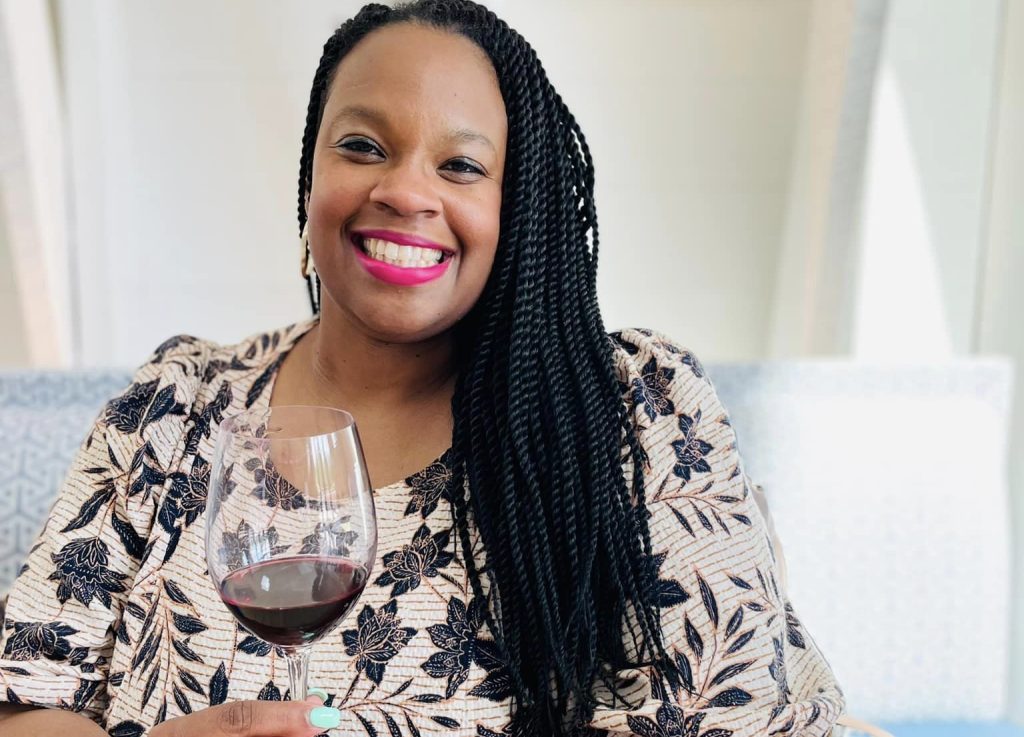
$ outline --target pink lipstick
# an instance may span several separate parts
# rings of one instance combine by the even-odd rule
[[[353,233],[352,239],[357,259],[364,268],[374,277],[386,283],[398,286],[416,286],[436,280],[446,273],[450,265],[454,252],[440,245],[419,236],[384,230],[361,230]],[[408,246],[435,251],[440,251],[443,255],[440,263],[430,266],[399,266],[372,256],[362,247],[367,238],[395,244],[399,246]]]

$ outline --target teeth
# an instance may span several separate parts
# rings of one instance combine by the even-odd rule
[[[439,264],[443,259],[443,252],[437,249],[425,248],[397,244],[379,239],[366,238],[363,242],[363,248],[372,258],[404,268],[424,268]]]

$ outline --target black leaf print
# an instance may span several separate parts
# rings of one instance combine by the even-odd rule
[[[87,525],[93,520],[100,509],[103,505],[110,501],[115,492],[115,488],[112,482],[106,482],[103,486],[87,499],[82,505],[78,514],[60,531],[65,533],[79,529]]]
[[[172,691],[174,699],[180,710],[183,714],[192,714],[192,708],[190,703],[185,694],[180,690],[176,684],[172,686]]]
[[[381,586],[392,585],[391,597],[396,597],[419,587],[423,578],[432,578],[438,576],[441,569],[449,565],[454,560],[454,553],[445,550],[449,543],[450,531],[448,530],[432,535],[427,525],[422,525],[415,534],[411,543],[400,550],[387,553],[383,558],[383,563],[386,569],[376,580],[376,584]]]
[[[128,434],[136,432],[139,428],[144,412],[151,402],[159,384],[159,378],[149,382],[131,385],[123,394],[109,401],[105,409],[105,417],[107,424],[113,426],[122,433]]]
[[[741,514],[731,514],[732,517],[741,523],[747,526],[752,526],[752,522],[748,516]]]
[[[736,640],[729,647],[726,652],[731,655],[737,652],[749,643],[755,633],[755,629],[751,629],[738,636]]]
[[[112,515],[112,526],[119,538],[126,552],[133,558],[137,560],[141,559],[143,555],[146,541],[142,538],[128,522],[120,518],[115,511]]]
[[[431,719],[438,724],[450,729],[457,729],[460,727],[460,723],[456,720],[452,718],[444,716],[432,716]]]
[[[405,681],[393,692],[392,691],[391,697],[399,695],[403,693],[412,685],[413,679],[410,678]]]
[[[692,668],[688,658],[684,653],[677,652],[675,658],[676,663],[683,685],[690,694],[695,693],[695,689]]]
[[[170,598],[175,602],[181,604],[189,605],[192,603],[179,586],[172,579],[164,579],[163,584],[165,590]]]
[[[378,734],[377,731],[370,722],[359,714],[353,712],[356,717],[365,729],[367,733],[368,737],[377,737]]]
[[[159,724],[166,721],[167,707],[167,702],[166,697],[162,701],[160,708],[159,708],[155,717],[155,724]]]
[[[269,654],[272,648],[270,644],[254,636],[248,635],[237,645],[237,649],[246,653],[261,656],[265,656]]]
[[[698,737],[699,729],[702,722],[706,716],[706,712],[698,712],[684,718],[684,737]]]
[[[784,703],[773,708],[771,712],[766,726],[768,726],[785,710],[786,706]]]
[[[333,555],[346,556],[349,552],[349,547],[358,537],[358,533],[350,529],[345,528],[350,519],[349,515],[327,522],[316,523],[313,533],[302,538],[300,554],[319,554],[323,546],[331,550]]]
[[[222,544],[219,553],[222,564],[229,569],[236,569],[251,565],[254,561],[277,555],[287,550],[288,546],[278,544],[279,536],[275,527],[271,526],[264,530],[256,531],[246,522],[242,520],[234,532],[226,531],[222,533]],[[319,553],[319,547],[304,545],[300,554]],[[318,523],[316,530],[320,531],[324,524]],[[345,555],[347,551],[339,554]],[[259,551],[254,555],[254,551]]]
[[[7,687],[6,693],[8,702],[14,704],[19,704],[23,703],[22,701],[13,690],[11,687]]]
[[[416,632],[415,628],[399,627],[401,621],[397,614],[397,601],[393,599],[376,611],[367,604],[357,618],[358,630],[347,630],[342,633],[347,655],[356,657],[356,667],[358,671],[365,672],[368,678],[379,686],[382,681],[387,663],[403,648]]]
[[[443,697],[437,694],[424,693],[414,695],[411,699],[412,701],[420,703],[436,703],[442,701]]]
[[[109,685],[115,688],[120,687],[123,682],[125,674],[124,670],[118,672],[109,674],[107,681]]]
[[[88,655],[89,651],[87,647],[76,647],[71,652],[68,660],[71,665],[81,665]],[[83,665],[82,667],[83,671],[88,670],[88,666]]]
[[[416,727],[408,713],[405,714],[406,723],[408,727],[411,737],[421,737],[421,734],[418,728]]]
[[[109,550],[106,544],[98,538],[78,538],[64,545],[59,552],[51,554],[51,559],[56,565],[56,569],[47,580],[58,581],[57,598],[62,605],[73,597],[88,608],[94,598],[98,599],[107,609],[111,609],[112,601],[110,593],[123,593],[126,589],[123,583],[129,576],[110,570],[107,566],[109,558]]]
[[[209,698],[210,707],[224,703],[227,699],[229,684],[228,678],[226,674],[225,664],[223,660],[211,678],[209,689],[210,699]]]
[[[188,475],[177,471],[169,475],[170,487],[165,496],[158,518],[165,530],[169,532],[173,531],[177,519],[184,517],[186,527],[194,523],[205,510],[211,470],[211,465],[205,458],[196,455]]]
[[[246,397],[245,404],[245,409],[250,409],[263,393],[271,379],[284,359],[286,354],[274,360],[252,385]]]
[[[694,533],[692,528],[687,520],[684,515],[673,507],[670,507],[673,513],[677,520],[682,526],[692,537],[696,537]]]
[[[398,725],[393,718],[386,712],[382,712],[390,733],[392,737],[402,737],[401,731]]]
[[[251,472],[256,483],[251,495],[263,500],[266,505],[271,508],[279,508],[287,512],[307,507],[307,501],[298,488],[293,485],[277,471],[275,464],[268,459],[262,463],[259,459],[253,458],[245,463],[245,468]]]
[[[129,486],[127,495],[132,498],[145,491],[144,499],[148,499],[150,490],[154,487],[162,486],[166,480],[166,476],[158,467],[142,461],[144,451],[152,451],[152,447],[148,441],[145,445],[136,455],[141,469]],[[134,467],[131,472],[134,473]]]
[[[697,629],[693,626],[688,617],[686,617],[684,626],[687,643],[699,663],[703,654],[703,641]]]
[[[698,585],[700,590],[702,601],[710,619],[717,630],[719,621],[719,613],[716,599],[710,587],[704,579],[697,573]]]
[[[690,503],[703,527],[708,531],[714,533],[714,528],[707,516],[694,504]]]
[[[141,423],[140,430],[144,430],[146,427],[168,415],[185,415],[185,406],[174,401],[176,385],[171,384],[158,391],[146,413],[145,418]]]
[[[268,701],[281,701],[282,698],[280,690],[271,679],[264,687],[263,687],[257,696],[257,700]]]
[[[743,579],[737,576],[729,576],[730,580],[738,587],[745,590],[752,590],[752,586],[747,582]]]
[[[632,399],[635,407],[642,407],[649,420],[654,421],[658,415],[665,416],[672,415],[675,411],[674,402],[668,397],[675,374],[674,368],[659,368],[655,359],[651,358],[643,367],[640,377],[633,380],[632,385]]]
[[[787,635],[788,642],[794,647],[802,649],[806,649],[806,644],[802,634],[799,629],[801,625],[794,613],[791,605],[787,603],[785,606],[786,617]]]
[[[191,648],[188,639],[182,641],[172,638],[172,644],[175,650],[186,660],[193,662],[203,662],[201,657]]]
[[[207,626],[198,619],[189,615],[184,615],[173,613],[173,620],[176,627],[182,634],[193,635],[206,630]]]
[[[447,624],[430,625],[427,629],[433,643],[442,650],[430,656],[420,667],[433,678],[448,678],[445,698],[451,698],[466,679],[470,665],[477,655],[477,633],[482,623],[484,612],[480,599],[474,599],[468,608],[459,598],[451,598],[447,608]]]
[[[442,457],[423,470],[406,479],[405,483],[410,489],[410,500],[404,513],[405,516],[419,512],[424,521],[435,511],[440,500],[444,499],[450,502],[449,486],[452,476],[452,472],[449,466],[449,454],[445,453]]]
[[[742,706],[748,703],[752,700],[752,696],[747,692],[738,688],[729,688],[719,693],[710,699],[708,706],[713,708],[722,707],[727,707]]]
[[[732,637],[739,629],[742,624],[743,618],[743,609],[741,605],[727,623],[726,634],[727,639]]]
[[[727,534],[731,535],[731,531],[722,518],[716,509],[712,509],[712,514],[719,525]]]
[[[723,669],[711,680],[710,685],[712,687],[719,685],[745,671],[754,661],[748,661],[731,665]]]
[[[142,724],[132,721],[122,721],[113,727],[109,732],[110,737],[141,737],[145,729]]]
[[[757,602],[747,602],[743,605],[749,610],[757,612],[761,612],[765,610],[765,607],[761,604]]]
[[[141,699],[141,708],[145,709],[156,687],[160,675],[161,669],[159,663],[153,670],[147,680]]]
[[[710,473],[712,469],[706,459],[707,454],[714,450],[714,446],[696,437],[696,431],[699,426],[702,414],[699,408],[692,418],[685,414],[680,414],[678,421],[680,429],[684,434],[684,439],[671,442],[676,455],[676,463],[673,469],[673,473],[686,481],[690,481],[692,472]]]
[[[507,669],[502,669],[488,674],[484,680],[470,691],[471,695],[485,698],[494,701],[503,701],[511,695],[513,690],[512,678]]]
[[[682,709],[666,702],[660,705],[656,714],[657,723],[647,717],[627,715],[627,724],[633,732],[641,737],[677,737],[683,734],[684,726],[684,717]]]
[[[731,737],[733,734],[732,730],[725,729],[721,728],[716,728],[708,730],[702,733],[701,737]]]
[[[0,667],[0,671],[11,673],[17,675],[21,675],[25,676],[30,675],[29,671],[23,668],[10,666],[6,666],[4,667]]]
[[[812,704],[812,710],[807,722],[805,723],[805,727],[809,727],[820,717],[821,713],[821,708],[818,702],[814,701]]]
[[[170,560],[174,553],[180,540],[181,534],[181,527],[176,527],[170,535],[168,541],[165,551],[163,561],[165,563]]]
[[[657,607],[665,609],[685,602],[691,597],[676,580],[660,578],[660,569],[667,557],[666,553],[653,555],[649,559],[652,575],[656,579],[657,595]]]
[[[25,661],[34,660],[41,656],[50,660],[59,661],[67,659],[71,651],[71,647],[67,637],[79,631],[66,624],[56,621],[48,623],[32,622],[12,622],[8,620],[5,628],[15,630],[9,637],[3,652],[4,657],[16,661]]]
[[[179,667],[178,672],[180,680],[185,687],[200,695],[205,696],[205,692],[200,684],[193,674]]]

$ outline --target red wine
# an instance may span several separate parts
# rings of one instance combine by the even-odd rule
[[[335,557],[298,556],[272,560],[233,571],[222,581],[220,595],[226,605],[245,627],[267,642],[282,646],[295,646],[311,643],[327,632],[350,611],[363,591],[367,578],[365,569],[351,560]]]

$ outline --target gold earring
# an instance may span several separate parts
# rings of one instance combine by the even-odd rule
[[[315,265],[312,258],[308,235],[308,222],[303,227],[300,237],[300,270],[303,278],[307,278],[316,273]]]

